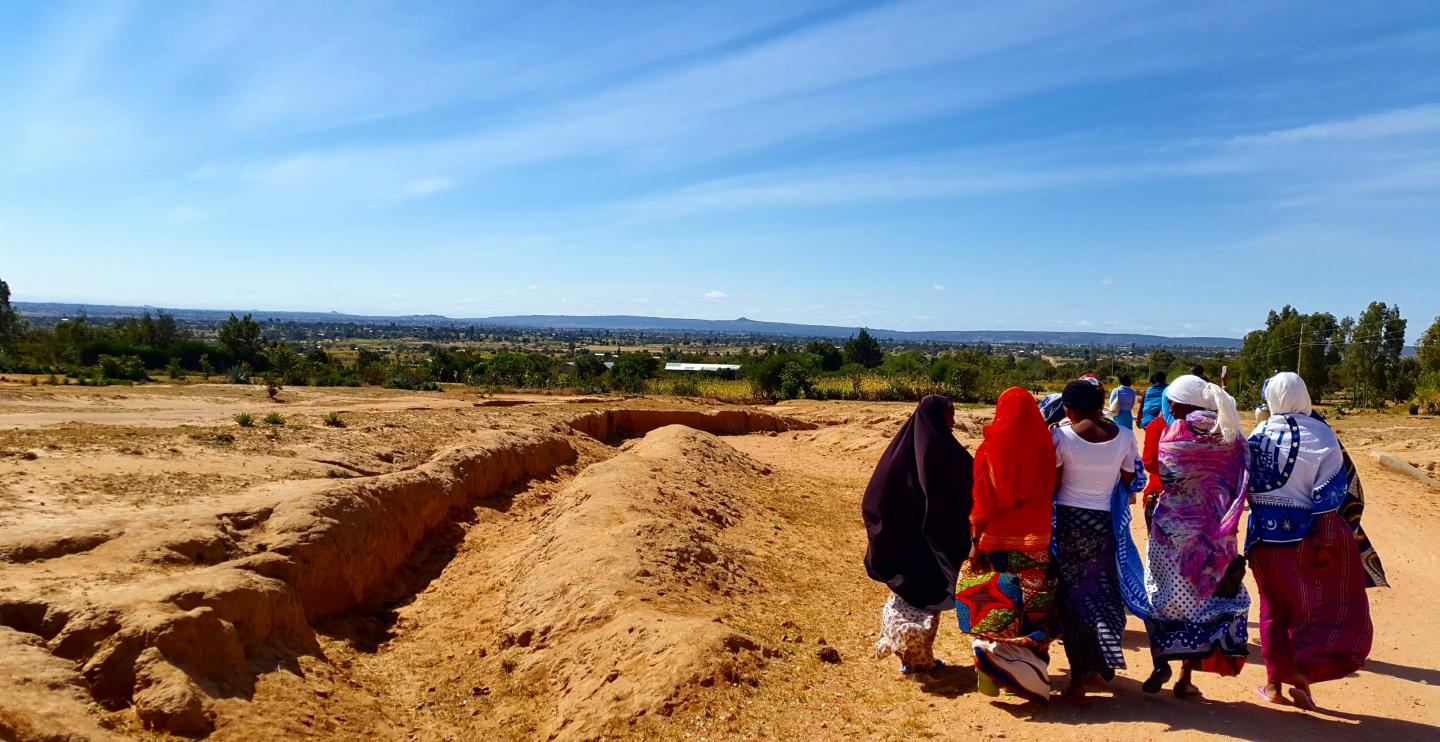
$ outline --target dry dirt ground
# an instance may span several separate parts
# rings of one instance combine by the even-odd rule
[[[420,394],[372,389],[287,389],[272,403],[261,388],[202,384],[88,389],[0,385],[0,739],[156,739],[178,734],[222,739],[840,738],[983,737],[1014,739],[1189,738],[1293,739],[1307,734],[1387,741],[1440,738],[1440,662],[1434,596],[1440,595],[1440,491],[1379,465],[1371,453],[1384,450],[1429,472],[1440,466],[1440,420],[1377,415],[1351,416],[1336,423],[1367,484],[1367,527],[1396,587],[1369,592],[1377,642],[1364,672],[1316,688],[1320,714],[1263,704],[1253,689],[1264,680],[1257,644],[1241,678],[1198,677],[1204,700],[1144,695],[1138,688],[1149,668],[1142,625],[1133,619],[1125,640],[1131,667],[1083,709],[980,696],[952,613],[943,617],[939,651],[955,665],[934,677],[910,679],[870,654],[885,589],[865,578],[858,500],[877,456],[909,412],[909,405],[796,402],[756,410],[680,400],[481,396],[467,390]],[[977,445],[986,410],[961,410],[958,437]],[[283,414],[285,425],[239,428],[230,418],[240,411]],[[1067,669],[1058,645],[1050,667],[1057,680]],[[345,427],[323,425],[330,411],[340,411]]]

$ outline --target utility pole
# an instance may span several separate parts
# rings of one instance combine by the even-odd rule
[[[1297,356],[1296,373],[1302,373],[1303,367],[1303,353],[1305,346],[1305,340],[1306,318],[1302,316],[1302,321],[1299,344],[1297,351]]]

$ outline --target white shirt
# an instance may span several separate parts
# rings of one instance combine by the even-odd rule
[[[1121,426],[1115,438],[1103,443],[1094,443],[1084,440],[1069,426],[1061,426],[1051,432],[1056,454],[1057,467],[1063,467],[1061,485],[1056,497],[1056,504],[1086,509],[1110,511],[1112,493],[1121,471],[1134,472],[1135,459],[1138,451],[1134,432]]]

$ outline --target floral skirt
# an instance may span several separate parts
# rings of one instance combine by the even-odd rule
[[[1026,698],[1045,700],[1049,698],[1048,647],[1058,630],[1056,610],[1056,581],[1049,551],[994,550],[985,554],[991,570],[979,572],[967,561],[957,581],[956,607],[960,629],[971,635],[976,668],[1004,689]]]

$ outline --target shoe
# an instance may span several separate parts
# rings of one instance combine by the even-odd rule
[[[1149,694],[1159,693],[1163,688],[1164,684],[1168,682],[1173,674],[1171,669],[1167,663],[1156,667],[1150,676],[1142,685],[1142,691]]]

